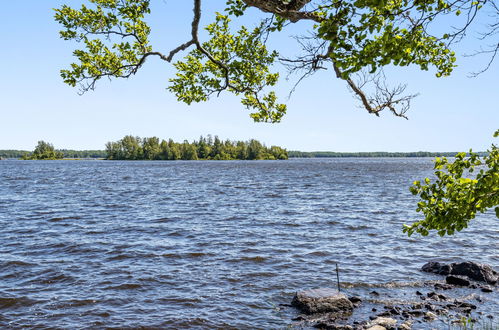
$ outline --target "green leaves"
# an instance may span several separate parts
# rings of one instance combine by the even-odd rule
[[[256,122],[278,122],[286,112],[286,105],[277,103],[275,92],[264,93],[264,88],[277,84],[279,73],[270,73],[270,67],[275,61],[278,56],[277,52],[269,52],[261,39],[262,27],[257,27],[252,32],[243,27],[236,33],[232,34],[229,27],[230,20],[228,16],[218,13],[215,22],[206,27],[210,39],[201,46],[213,57],[213,61],[198,49],[191,51],[183,61],[176,62],[174,66],[178,71],[175,78],[170,79],[171,85],[168,89],[176,95],[179,101],[187,103],[206,101],[213,94],[217,95],[226,90],[237,95],[243,94],[241,102],[247,109],[254,111],[250,115]]]
[[[418,65],[422,70],[427,70],[430,65],[436,68],[438,77],[449,75],[455,66],[455,54],[448,49],[446,44],[437,40],[437,38],[428,34],[422,25],[401,25],[399,13],[404,11],[405,1],[374,2],[368,1],[356,1],[352,4],[348,2],[338,2],[334,9],[330,8],[326,19],[321,22],[317,31],[320,38],[330,41],[331,51],[331,57],[347,78],[353,73],[357,72],[366,67],[371,67],[371,72],[375,72],[378,68],[391,64],[398,66]],[[362,12],[359,20],[357,13]]]
[[[415,232],[424,236],[428,235],[430,230],[436,230],[440,236],[451,235],[467,227],[469,222],[474,218],[478,212],[484,212],[489,209],[495,207],[495,215],[499,218],[499,183],[499,149],[493,144],[488,155],[482,158],[470,151],[468,156],[464,153],[458,153],[452,163],[445,158],[435,158],[435,172],[436,180],[433,184],[427,177],[423,185],[420,181],[415,181],[410,189],[412,194],[419,196],[417,212],[424,214],[424,219],[409,225],[404,225],[403,231],[410,236]],[[476,170],[479,171],[474,177],[470,175]],[[499,129],[493,136],[498,136]]]
[[[93,89],[96,81],[105,76],[120,77],[128,77],[135,72],[140,65],[144,55],[152,50],[148,42],[150,28],[143,20],[144,16],[150,12],[149,5],[149,0],[127,0],[123,1],[113,0],[90,0],[96,7],[92,9],[84,5],[78,10],[65,5],[60,9],[55,9],[55,20],[61,24],[65,29],[60,32],[61,39],[74,40],[84,44],[84,49],[75,50],[73,54],[79,63],[73,63],[69,69],[61,70],[61,76],[65,83],[73,87],[79,84],[88,83],[82,86],[83,90]],[[118,42],[112,42],[115,38]]]
[[[150,0],[89,0],[77,10],[66,5],[55,11],[55,19],[64,28],[60,32],[61,38],[82,43],[82,48],[74,51],[75,62],[61,72],[62,81],[73,87],[80,86],[83,92],[93,89],[101,78],[129,78],[139,70],[148,56],[157,56],[169,63],[179,52],[194,48],[183,60],[174,64],[177,72],[168,89],[181,101],[187,103],[207,101],[209,97],[227,91],[241,97],[241,103],[251,111],[250,117],[259,122],[279,122],[286,112],[286,105],[277,102],[276,93],[268,90],[277,84],[279,74],[271,71],[278,54],[267,49],[266,43],[271,34],[282,32],[287,25],[303,20],[315,22],[312,28],[315,40],[303,43],[304,52],[285,64],[290,71],[302,71],[307,76],[327,66],[322,65],[329,61],[336,76],[347,81],[350,87],[355,85],[350,76],[366,68],[373,74],[388,65],[402,66],[417,65],[422,70],[436,69],[436,77],[448,76],[454,70],[456,58],[448,46],[464,34],[476,11],[482,7],[483,0],[474,1],[468,6],[445,0],[392,0],[301,1],[225,0],[225,15],[217,14],[215,22],[205,27],[209,38],[203,43],[198,34],[202,10],[200,0],[193,0],[194,10],[191,27],[191,39],[175,48],[165,55],[153,49],[149,42],[150,28],[144,19],[150,12]],[[395,115],[403,117],[412,96],[395,100],[393,95],[373,106],[362,90],[357,86],[353,89],[369,112],[378,115],[381,110],[389,108]],[[462,9],[468,19],[463,29],[450,29],[441,36],[430,35],[431,23],[436,17],[449,14],[459,15]],[[271,14],[252,30],[243,26],[235,33],[231,31],[229,17],[238,18],[246,14],[249,6]],[[404,111],[396,111],[399,106]]]

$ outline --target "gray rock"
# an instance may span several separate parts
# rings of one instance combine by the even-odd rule
[[[375,325],[373,326],[366,329],[367,330],[388,330],[384,327],[379,325]]]
[[[375,326],[380,326],[386,329],[394,329],[398,321],[392,318],[384,317],[378,317],[369,323],[369,324],[371,327],[371,328]]]
[[[398,330],[411,330],[412,328],[412,323],[411,321],[407,321],[403,323],[398,327]]]
[[[425,320],[428,321],[432,321],[436,319],[437,317],[437,315],[431,312],[427,312],[424,317]]]
[[[354,307],[351,301],[343,294],[332,288],[321,288],[310,290],[298,291],[293,298],[292,305],[296,307],[306,314],[323,313],[350,313]]]
[[[491,266],[468,261],[467,262],[444,264],[437,262],[429,262],[422,266],[422,271],[429,272],[444,275],[457,275],[466,276],[472,280],[486,282],[493,285],[499,281],[499,273],[492,268]]]

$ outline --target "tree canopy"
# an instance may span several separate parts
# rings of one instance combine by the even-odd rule
[[[128,78],[137,73],[149,57],[156,57],[171,63],[180,52],[188,51],[184,58],[173,63],[178,73],[170,79],[169,89],[181,101],[187,103],[206,101],[210,96],[228,92],[241,96],[241,103],[251,111],[251,117],[258,122],[278,122],[286,112],[286,105],[278,102],[274,88],[280,76],[275,64],[280,63],[291,72],[299,72],[302,79],[321,69],[331,68],[336,77],[343,80],[369,113],[379,115],[384,109],[404,118],[414,95],[404,95],[405,85],[388,87],[383,78],[383,67],[390,65],[405,67],[414,64],[424,71],[433,68],[438,77],[449,76],[455,66],[456,56],[451,46],[462,39],[482,8],[488,5],[498,16],[499,10],[492,0],[431,0],[419,1],[397,0],[383,1],[361,0],[220,0],[220,11],[213,22],[205,27],[207,38],[202,41],[200,35],[202,0],[192,0],[193,8],[191,31],[186,31],[186,42],[176,46],[152,45],[150,41],[151,29],[146,20],[150,12],[150,0],[88,0],[91,6],[83,5],[78,9],[65,5],[56,10],[55,19],[63,26],[60,36],[66,40],[75,40],[83,44],[83,48],[74,51],[76,62],[60,72],[64,82],[72,86],[80,86],[82,93],[93,89],[101,78]],[[303,21],[303,35],[296,38],[303,51],[298,57],[287,58],[278,50],[267,49],[267,41],[275,34],[282,33],[288,25]],[[252,27],[240,26],[237,19],[255,9],[262,13]],[[499,28],[499,24],[492,24],[484,34],[483,38],[494,38]],[[482,50],[490,53],[492,61],[499,47],[496,41],[490,49]],[[158,50],[169,46],[172,50],[166,53]],[[444,28],[433,28],[437,24],[445,24]]]
[[[158,137],[142,138],[129,135],[116,142],[107,142],[106,147],[107,159],[112,160],[284,160],[289,158],[286,150],[277,146],[272,146],[269,148],[260,142],[254,139],[245,142],[241,141],[223,141],[217,136],[213,137],[210,135],[206,138],[201,136],[198,141],[194,141],[190,143],[186,140],[182,143],[177,143],[171,139],[160,141]]]
[[[493,144],[487,156],[481,157],[477,154],[470,151],[469,155],[459,152],[451,163],[447,158],[436,158],[435,165],[435,183],[427,177],[423,182],[415,181],[410,191],[419,198],[417,211],[424,215],[424,219],[409,225],[404,226],[404,231],[410,235],[416,232],[424,236],[428,235],[430,230],[436,230],[440,236],[451,235],[467,227],[469,222],[474,218],[478,212],[483,212],[494,207],[496,216],[499,219],[499,148]],[[499,137],[499,130],[496,130],[494,137]]]
[[[37,145],[32,153],[23,155],[22,159],[27,160],[50,160],[61,159],[65,156],[61,151],[56,151],[53,145],[44,141],[39,141]]]

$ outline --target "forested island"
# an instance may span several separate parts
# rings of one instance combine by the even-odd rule
[[[191,143],[185,140],[181,143],[176,142],[171,139],[160,141],[158,137],[142,138],[129,135],[116,142],[108,142],[106,145],[106,158],[110,160],[284,160],[289,158],[286,150],[280,147],[276,146],[267,147],[257,140],[253,139],[246,141],[233,141],[227,140],[223,141],[217,136],[213,137],[209,134],[206,138],[202,136],[198,140]]]

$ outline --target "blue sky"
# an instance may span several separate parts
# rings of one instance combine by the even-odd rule
[[[493,132],[499,128],[499,61],[477,78],[468,78],[468,74],[483,67],[489,58],[483,57],[458,57],[459,66],[451,77],[436,79],[433,71],[423,72],[414,67],[389,70],[389,81],[408,83],[408,91],[421,94],[414,101],[408,114],[409,120],[394,117],[387,113],[378,118],[359,108],[344,82],[335,79],[332,71],[322,71],[303,82],[288,101],[288,113],[280,124],[255,124],[235,96],[224,94],[207,102],[189,106],[178,102],[166,89],[174,72],[172,65],[151,58],[136,76],[128,80],[101,81],[95,91],[79,96],[76,89],[63,84],[58,71],[71,63],[74,44],[61,40],[58,35],[59,26],[53,21],[53,9],[65,3],[77,6],[81,1],[63,0],[26,0],[4,2],[0,14],[1,69],[0,90],[0,149],[21,149],[32,150],[39,139],[51,142],[58,148],[87,149],[103,149],[106,142],[119,139],[127,134],[171,138],[178,141],[196,139],[201,135],[210,134],[233,140],[259,139],[269,145],[280,145],[291,150],[368,151],[435,151],[484,150],[491,145]],[[171,1],[153,0],[153,14],[150,18],[153,44],[160,51],[167,52],[189,38],[189,27],[191,16],[191,1]],[[225,1],[206,1],[203,23],[209,23],[213,11],[222,9]],[[468,40],[457,47],[459,53],[470,53],[481,45],[471,32]],[[272,45],[289,52],[294,49],[289,34],[273,39]],[[278,89],[280,99],[285,99],[293,82],[282,79],[282,83]],[[252,11],[245,19],[249,21],[256,13]]]

